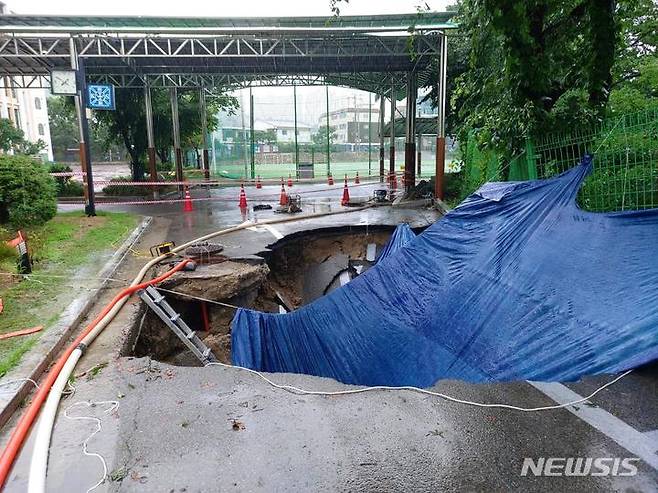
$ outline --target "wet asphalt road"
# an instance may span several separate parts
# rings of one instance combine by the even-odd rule
[[[119,401],[119,411],[103,416],[101,407],[72,410],[72,414],[101,416],[103,430],[90,441],[90,448],[104,456],[115,479],[98,488],[114,491],[411,491],[658,491],[658,365],[649,366],[633,372],[586,403],[559,410],[527,412],[474,407],[407,392],[378,392],[338,397],[291,395],[237,369],[209,368],[172,368],[158,364],[146,371],[147,361],[116,359],[91,382],[80,381],[73,401]],[[260,228],[221,238],[228,255],[249,255],[263,250],[280,235],[288,235],[305,228],[389,224],[412,220],[417,227],[434,221],[429,213],[385,208],[275,226],[275,232]],[[210,191],[215,200],[195,202],[195,212],[183,214],[181,204],[158,206],[101,206],[110,210],[127,210],[170,218],[168,237],[179,243],[208,232],[239,223],[245,219],[237,207],[237,188]],[[48,484],[52,491],[84,491],[103,473],[98,458],[83,456],[80,444],[94,428],[94,423],[66,420],[60,414],[53,439]],[[638,458],[636,476],[537,477],[520,475],[523,458]],[[546,394],[526,382],[489,385],[473,385],[451,381],[438,383],[435,389],[467,400],[532,407],[556,404]],[[275,381],[310,389],[337,390],[349,387],[326,379],[299,375],[273,375]],[[339,208],[340,186],[334,190],[303,195],[307,212]],[[583,397],[613,377],[601,376],[559,386],[556,391],[567,396],[570,389]],[[249,203],[276,202],[279,187],[266,187],[261,191],[247,188]],[[18,467],[6,491],[21,491],[25,480],[24,466]],[[271,211],[263,211],[251,219],[275,217]],[[367,196],[374,187],[359,187],[359,194]],[[194,197],[205,197],[205,190],[194,190]],[[327,188],[325,184],[297,188]]]

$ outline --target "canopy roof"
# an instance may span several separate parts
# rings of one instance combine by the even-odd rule
[[[142,87],[147,84],[160,87],[247,86],[255,85],[328,84],[342,85],[386,94],[396,85],[396,93],[404,84],[402,73],[416,71],[421,79],[427,76],[432,59],[439,56],[442,33],[457,26],[450,22],[451,12],[397,15],[324,17],[189,18],[183,17],[92,17],[8,15],[0,17],[0,75],[10,75],[16,87],[48,87],[51,69],[71,68],[71,57],[76,54],[84,63],[89,81],[110,82],[119,87]]]

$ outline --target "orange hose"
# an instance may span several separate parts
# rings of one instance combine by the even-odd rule
[[[105,316],[119,300],[147,286],[159,283],[184,267],[190,260],[183,260],[173,268],[160,276],[146,282],[125,288],[116,295],[109,304],[105,306],[98,316],[85,328],[67,348],[48,373],[44,381],[39,388],[30,404],[21,417],[0,457],[0,488],[4,485],[17,455],[20,450],[39,411],[57,377],[71,354],[85,337]]]
[[[0,340],[2,340],[18,336],[28,335],[37,332],[41,331],[44,327],[42,325],[34,327],[20,330],[8,333],[2,334],[0,336]]]

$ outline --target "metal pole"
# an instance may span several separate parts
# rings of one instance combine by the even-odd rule
[[[299,179],[299,159],[298,136],[297,108],[297,98],[296,85],[293,85],[293,92],[294,114],[294,131],[295,153],[295,174],[297,179]]]
[[[326,134],[327,132],[326,141],[327,168],[327,176],[331,175],[330,158],[330,128],[329,123],[330,119],[329,114],[329,87],[325,85],[326,91]]]
[[[369,177],[372,173],[371,145],[372,135],[371,137],[372,115],[372,93],[369,93],[369,110],[368,133],[368,175]]]
[[[415,145],[416,131],[415,127],[416,121],[416,101],[417,97],[416,76],[415,72],[409,72],[407,75],[406,114],[406,136],[405,149],[404,182],[407,193],[415,187],[415,173],[416,143]]]
[[[154,182],[158,179],[157,173],[156,160],[155,140],[154,133],[153,115],[152,104],[151,91],[149,86],[145,86],[144,90],[145,102],[145,110],[147,134],[147,150],[150,180]],[[157,186],[154,185],[152,189],[153,197],[156,201],[159,197],[159,194]]]
[[[391,86],[390,103],[391,110],[390,131],[390,143],[389,166],[389,172],[392,180],[395,173],[395,116],[396,106],[395,85],[393,82]]]
[[[181,183],[184,179],[182,160],[182,154],[180,136],[178,101],[177,88],[170,88],[170,100],[172,115],[172,128],[174,148],[176,172],[176,180]],[[178,189],[180,198],[183,197],[184,188],[182,184],[178,184]]]
[[[440,66],[437,91],[438,99],[438,108],[436,151],[435,178],[435,197],[441,200],[444,198],[444,182],[445,160],[445,116],[447,65],[447,36],[442,32],[441,41],[441,51]]]
[[[379,164],[380,182],[384,183],[385,169],[385,138],[384,134],[385,126],[385,100],[383,92],[380,96],[379,126]]]
[[[74,39],[70,38],[70,46],[71,66],[76,72],[76,79],[77,93],[74,97],[75,104],[78,121],[80,141],[79,146],[81,168],[83,173],[83,179],[86,185],[84,194],[85,208],[85,213],[89,216],[96,216],[92,165],[90,152],[89,137],[89,128],[86,110],[86,80],[85,75],[84,60],[78,58]]]
[[[202,165],[205,180],[209,180],[210,176],[209,162],[208,143],[207,113],[207,106],[206,101],[205,88],[201,87],[199,90],[199,105],[201,122],[202,144]]]
[[[417,177],[420,179],[422,175],[422,136],[420,129],[417,134]]]
[[[251,169],[250,171],[251,179],[255,179],[255,139],[254,116],[254,99],[251,86],[249,90],[250,92],[250,163]]]

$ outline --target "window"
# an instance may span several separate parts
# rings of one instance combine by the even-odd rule
[[[38,125],[38,133],[40,136],[44,136],[45,134],[44,125],[40,123]]]
[[[18,109],[14,109],[14,123],[17,128],[21,128],[21,124],[20,113]]]
[[[40,110],[41,110],[41,101],[39,97],[36,97],[35,100],[35,109]]]
[[[287,130],[283,130],[281,131],[282,135],[283,136],[287,136]]]

